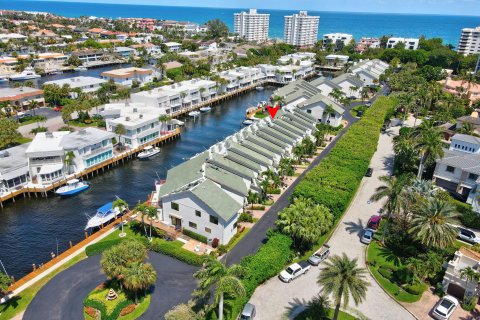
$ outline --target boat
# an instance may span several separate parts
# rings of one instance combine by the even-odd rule
[[[186,123],[177,119],[172,119],[171,122],[174,125],[178,125],[176,126],[183,127],[185,124]]]
[[[37,79],[41,77],[40,75],[36,74],[34,68],[32,67],[28,67],[20,73],[10,76],[9,79],[14,81],[19,80],[24,80]]]
[[[209,106],[205,106],[207,107],[201,107],[199,110],[202,112],[207,112],[211,111],[211,107]]]
[[[264,87],[262,86],[257,86],[255,89],[258,91],[260,91],[264,90]]]
[[[90,186],[87,182],[81,181],[77,179],[73,179],[66,182],[68,183],[64,186],[59,188],[54,192],[58,195],[61,196],[69,196],[74,195],[83,191],[89,188]]]
[[[83,66],[80,66],[76,67],[72,70],[80,72],[87,71],[89,70],[85,67]]]
[[[117,216],[123,213],[117,208],[114,209],[112,206],[112,202],[109,202],[104,205],[98,209],[96,213],[93,217],[89,217],[89,219],[85,228],[85,230],[92,229],[97,227],[101,227],[113,219],[117,218]]]
[[[50,75],[56,75],[63,74],[63,71],[53,71],[48,74]]]
[[[0,76],[0,83],[5,82],[9,81],[8,80],[8,77],[4,76]]]
[[[150,146],[146,146],[143,151],[138,154],[137,157],[140,159],[145,159],[153,156],[161,152],[160,148]]]
[[[254,122],[253,120],[249,119],[245,119],[242,123],[242,124],[247,126],[253,124]]]
[[[196,117],[200,116],[201,113],[198,111],[192,111],[187,114],[192,117]]]

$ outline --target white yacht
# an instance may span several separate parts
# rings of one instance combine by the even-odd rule
[[[19,80],[26,80],[37,79],[41,77],[40,75],[36,74],[34,68],[32,67],[28,67],[20,73],[10,76],[10,78],[9,79],[14,81]]]
[[[202,112],[207,112],[211,111],[211,107],[209,106],[205,106],[207,107],[201,107],[199,110]]]
[[[153,156],[161,152],[160,148],[150,146],[146,146],[143,151],[138,154],[137,157],[140,159],[145,159]]]
[[[63,196],[71,196],[81,192],[89,188],[90,186],[87,182],[81,181],[77,179],[72,179],[66,182],[68,183],[64,186],[59,188],[54,192],[58,195]]]
[[[116,218],[123,213],[117,208],[113,208],[112,206],[112,202],[109,202],[98,209],[96,214],[92,217],[89,217],[88,223],[87,224],[85,228],[85,230],[92,229],[98,227],[102,227],[107,224],[111,220]]]
[[[200,112],[195,110],[196,111],[192,111],[187,114],[192,117],[196,117],[200,116],[201,113]]]
[[[85,67],[83,66],[80,66],[76,67],[72,70],[80,72],[87,71],[89,70]]]

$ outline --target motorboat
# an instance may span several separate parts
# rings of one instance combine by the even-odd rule
[[[57,70],[59,71],[55,71],[49,72],[49,75],[58,75],[63,74],[63,71]]]
[[[89,70],[85,67],[83,66],[79,66],[77,67],[76,67],[72,70],[80,72],[88,71]]]
[[[113,219],[118,218],[116,217],[123,213],[118,208],[114,208],[112,207],[113,203],[109,202],[104,205],[98,209],[96,213],[93,217],[89,217],[89,219],[85,228],[85,230],[92,229],[98,227],[102,227]]]
[[[250,119],[247,119],[243,121],[242,124],[247,126],[253,124],[254,122],[254,121]]]
[[[9,79],[15,81],[22,80],[26,80],[37,79],[41,77],[40,75],[36,74],[34,68],[32,67],[28,67],[20,73],[10,76]]]
[[[137,157],[140,159],[145,159],[153,156],[161,152],[160,148],[150,146],[146,146],[143,151],[138,154]]]
[[[172,119],[171,122],[174,125],[178,125],[176,126],[183,127],[185,124],[186,123],[177,119]]]
[[[59,188],[55,191],[56,194],[60,196],[71,196],[79,193],[89,188],[90,186],[87,182],[81,181],[77,179],[72,179],[68,181],[66,185]]]
[[[255,89],[258,91],[260,91],[264,90],[264,87],[262,86],[257,86]]]
[[[4,76],[0,76],[0,83],[5,82],[9,81],[8,80],[8,77]]]
[[[211,107],[209,106],[205,106],[207,107],[201,107],[199,110],[202,112],[207,112],[211,111]]]
[[[187,114],[192,117],[196,117],[200,116],[201,113],[198,111],[192,111]]]

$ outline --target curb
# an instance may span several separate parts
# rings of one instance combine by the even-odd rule
[[[369,268],[367,264],[368,262],[367,255],[367,251],[369,247],[369,244],[365,249],[365,262],[366,262],[365,266],[368,271],[370,275],[381,289],[398,305],[400,306],[416,319],[419,319],[407,308],[399,301],[389,292],[383,288],[383,287],[378,281],[373,274]]]

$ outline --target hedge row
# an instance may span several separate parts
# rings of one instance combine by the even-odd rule
[[[124,300],[117,304],[114,310],[109,314],[108,313],[107,309],[105,304],[97,300],[93,299],[86,299],[84,302],[84,306],[87,307],[91,307],[100,311],[102,320],[114,320],[118,319],[122,310],[129,305],[135,303],[132,301],[128,300]]]
[[[191,238],[199,241],[206,244],[208,240],[207,237],[206,237],[188,229],[185,229],[185,227],[182,231],[184,235],[185,235]]]
[[[202,260],[202,256],[186,250],[181,248],[182,247],[174,242],[168,241],[161,239],[153,239],[149,245],[149,249],[158,253],[164,254],[184,262],[191,265],[197,266],[201,266],[203,262]]]
[[[380,132],[386,116],[396,105],[395,101],[387,97],[379,97],[375,102],[365,113],[362,119],[352,125],[331,151],[329,155],[316,167],[311,170],[297,186],[294,190],[293,197],[300,197],[313,198],[316,203],[325,205],[332,212],[337,220],[346,209],[357,189],[369,165],[371,158],[376,150]]]

